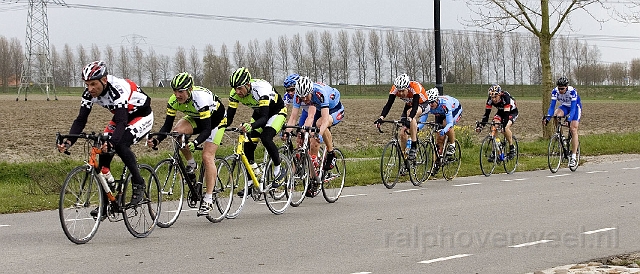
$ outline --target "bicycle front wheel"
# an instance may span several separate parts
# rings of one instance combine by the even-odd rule
[[[338,149],[334,147],[335,160],[335,164],[332,169],[323,172],[322,185],[322,192],[324,197],[327,202],[332,203],[337,201],[343,189],[346,175],[346,164],[344,156],[342,152]]]
[[[274,174],[273,170],[274,166],[272,159],[270,158],[266,161],[264,178],[265,182],[264,187],[267,188],[275,183],[277,187],[272,187],[267,191],[264,192],[265,203],[271,212],[277,215],[283,214],[292,200],[293,184],[293,173],[295,170],[290,161],[284,154],[280,153],[281,162],[280,167],[286,171],[285,177],[279,182],[275,182]]]
[[[513,156],[509,157],[511,155],[510,152],[510,147],[506,145],[503,149],[506,153],[505,160],[504,158],[503,165],[506,173],[509,174],[513,174],[515,171],[517,167],[519,158],[519,148],[517,138],[514,136],[512,136],[513,144],[514,149]]]
[[[179,217],[182,210],[184,198],[184,181],[183,176],[176,164],[175,166],[173,159],[169,158],[161,161],[156,165],[155,170],[157,178],[159,179],[163,210],[158,217],[158,227],[167,228],[174,224]]]
[[[62,228],[68,239],[74,243],[79,244],[83,244],[89,241],[93,238],[97,231],[101,221],[101,216],[106,216],[106,199],[104,199],[103,191],[98,180],[96,172],[88,166],[78,166],[69,172],[61,188],[59,203],[59,216]],[[91,215],[91,210],[97,209],[96,217]]]
[[[382,182],[386,188],[391,189],[394,187],[399,180],[401,167],[404,165],[401,159],[400,152],[396,143],[392,141],[388,143],[384,148],[381,157],[380,170]]]
[[[487,177],[491,175],[495,168],[497,159],[496,146],[495,139],[491,136],[486,136],[481,143],[479,161],[481,170],[483,174]]]
[[[548,149],[548,167],[552,173],[556,173],[560,167],[563,157],[565,157],[560,137],[557,133],[551,137],[549,142]]]
[[[411,174],[411,181],[414,186],[419,186],[429,178],[431,170],[433,163],[434,158],[432,152],[429,142],[422,141],[418,141],[415,162],[412,163]]]
[[[135,205],[125,205],[123,215],[125,224],[128,230],[134,237],[141,238],[147,237],[153,230],[156,226],[158,218],[161,213],[161,191],[158,180],[153,168],[151,166],[144,164],[139,164],[139,170],[141,176],[145,182],[145,187],[144,196],[141,202]],[[123,193],[124,197],[128,197],[131,195],[127,195],[127,188],[132,182],[132,176],[129,175],[125,184],[125,189]]]
[[[298,150],[293,153],[291,159],[293,170],[292,169],[293,177],[293,188],[292,193],[291,206],[296,207],[300,205],[305,198],[305,195],[309,187],[311,170],[310,171],[311,162],[310,157],[308,153],[302,150]]]
[[[239,215],[243,208],[245,204],[248,195],[251,188],[248,184],[248,180],[245,166],[242,163],[238,157],[240,156],[234,154],[226,157],[224,159],[229,165],[231,182],[236,190],[238,195],[238,199],[232,199],[232,203],[228,212],[226,218],[230,219],[234,219]]]
[[[218,172],[216,178],[213,191],[213,199],[217,209],[217,211],[211,210],[206,217],[209,221],[216,223],[225,219],[231,207],[234,193],[234,185],[230,165],[222,158],[216,158],[215,161]],[[201,173],[201,181],[204,181],[204,164]]]
[[[461,163],[461,148],[459,143],[456,139],[455,144],[455,151],[453,155],[449,156],[443,156],[447,158],[445,158],[445,164],[443,168],[442,167],[443,173],[443,175],[446,180],[451,180],[457,176]]]

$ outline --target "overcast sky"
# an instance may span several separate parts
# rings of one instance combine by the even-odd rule
[[[202,15],[213,17],[231,16],[260,19],[323,22],[336,24],[434,29],[433,1],[413,0],[327,0],[320,1],[296,0],[261,1],[253,0],[234,1],[190,0],[175,1],[161,0],[112,0],[108,1],[86,0],[67,0],[66,3],[92,6],[126,8],[131,12],[119,12],[104,10],[92,10],[88,8],[68,8],[50,5],[48,13],[50,41],[60,51],[66,42],[74,48],[81,43],[88,51],[93,42],[102,49],[108,44],[116,49],[123,45],[131,45],[133,35],[145,37],[134,41],[144,50],[152,46],[156,52],[172,56],[179,45],[189,50],[193,46],[200,50],[208,43],[218,49],[223,42],[231,49],[237,39],[246,46],[248,40],[257,39],[261,42],[271,37],[276,41],[279,36],[285,34],[289,37],[297,33],[303,34],[310,30],[326,30],[336,31],[340,28],[311,27],[254,22],[188,18],[134,13],[133,9],[181,13],[185,16]],[[611,21],[601,25],[581,12],[572,15],[573,30],[564,27],[560,34],[572,35],[599,47],[604,62],[628,61],[634,58],[640,58],[640,24],[624,24]],[[26,0],[2,1],[0,5],[0,34],[9,38],[17,37],[24,43],[27,15]],[[473,30],[461,23],[471,15],[464,1],[441,0],[441,29],[446,30]],[[596,14],[606,17],[606,13],[595,10]]]

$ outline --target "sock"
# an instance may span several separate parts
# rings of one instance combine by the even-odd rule
[[[576,159],[576,154],[572,154],[571,157],[572,159]]]
[[[274,166],[274,175],[276,175],[280,173],[280,169],[281,169],[280,165],[276,166]]]
[[[203,200],[208,203],[212,203],[213,202],[212,199],[212,194],[205,193]]]
[[[192,158],[192,159],[187,160],[187,164],[191,167],[195,169],[197,167],[197,163],[196,163],[195,159]]]

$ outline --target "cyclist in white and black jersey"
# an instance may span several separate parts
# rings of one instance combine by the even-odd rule
[[[267,152],[273,161],[274,165],[273,171],[276,180],[271,187],[279,187],[278,182],[285,178],[287,172],[286,167],[281,168],[280,164],[281,160],[279,156],[278,149],[273,140],[277,133],[281,130],[286,118],[287,111],[282,98],[275,90],[269,82],[259,79],[252,79],[248,69],[241,67],[234,72],[230,77],[230,84],[231,88],[229,102],[229,107],[227,111],[227,119],[228,125],[232,124],[237,108],[240,103],[253,109],[252,117],[250,123],[242,123],[241,127],[244,131],[249,133],[251,141],[244,144],[244,150],[249,162],[254,169],[258,167],[254,161],[254,155],[258,139],[262,142]],[[241,196],[245,193],[237,193]]]
[[[193,76],[186,72],[177,74],[170,83],[174,93],[168,101],[165,121],[159,132],[168,132],[172,131],[191,135],[198,134],[196,139],[188,143],[181,151],[187,161],[187,172],[193,174],[197,165],[192,153],[198,145],[203,144],[202,160],[205,166],[205,174],[206,192],[198,212],[198,216],[208,215],[213,206],[212,196],[217,175],[217,168],[215,164],[216,153],[224,133],[224,129],[219,126],[223,122],[225,115],[225,108],[219,98],[208,89],[200,86],[194,86]],[[166,136],[160,135],[148,140],[148,144],[155,148]],[[177,112],[181,112],[185,114],[183,118],[178,121],[174,128],[173,125]]]
[[[131,173],[132,177],[132,197],[131,204],[138,204],[142,199],[145,183],[139,171],[135,154],[131,151],[130,146],[146,136],[153,126],[153,115],[150,104],[151,100],[132,80],[118,78],[108,74],[106,64],[102,61],[95,61],[83,67],[82,78],[86,85],[82,98],[79,113],[72,125],[69,134],[79,134],[84,130],[89,115],[94,104],[100,105],[113,113],[113,117],[103,132],[111,137],[105,144],[103,151],[114,149]],[[99,167],[110,168],[110,164],[113,158],[113,154],[105,153],[99,157]],[[66,150],[76,142],[77,138],[69,138],[57,147],[61,153]]]

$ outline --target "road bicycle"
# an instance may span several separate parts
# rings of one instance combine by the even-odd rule
[[[180,149],[185,147],[188,142],[190,135],[176,132],[165,133],[161,132],[149,134],[150,137],[157,136],[165,136],[170,139],[173,149],[169,157],[160,161],[155,167],[155,171],[160,181],[163,203],[163,211],[158,222],[158,226],[165,228],[169,227],[176,222],[182,211],[185,197],[189,208],[199,208],[206,190],[206,185],[203,187],[205,180],[205,166],[203,162],[200,163],[199,181],[193,172],[189,173],[183,160],[180,154]],[[214,184],[213,195],[213,200],[216,210],[211,210],[209,214],[205,215],[208,220],[215,223],[224,220],[232,204],[234,185],[231,180],[231,172],[227,163],[221,158],[217,158],[215,161],[218,171],[218,175]],[[187,184],[187,194],[183,193]],[[202,150],[202,147],[196,147],[196,150]]]
[[[493,121],[489,122],[482,122],[476,121],[476,128],[480,128],[481,126],[490,125],[490,130],[487,136],[483,140],[480,147],[480,152],[479,161],[482,174],[488,177],[494,172],[495,168],[498,164],[502,165],[506,173],[510,174],[514,173],[517,167],[519,158],[519,148],[517,139],[515,135],[512,135],[514,150],[512,157],[509,153],[509,146],[507,140],[495,136],[496,132],[503,132],[503,127],[502,123]]]
[[[572,133],[568,129],[568,135],[563,134],[563,128],[565,127],[569,129],[570,125],[566,118],[562,116],[544,116],[545,119],[554,119],[555,133],[551,136],[548,147],[548,165],[551,172],[556,173],[563,161],[569,162],[569,158],[572,153]],[[576,166],[569,166],[569,169],[573,172],[577,170],[580,158],[580,145],[578,142],[578,147],[576,153]]]
[[[281,163],[281,167],[288,171],[283,180],[276,183],[273,173],[273,162],[265,150],[263,162],[258,164],[259,174],[251,167],[244,152],[244,142],[252,142],[247,133],[238,128],[226,128],[225,132],[234,132],[238,133],[238,137],[234,153],[223,159],[228,163],[231,173],[231,179],[237,188],[240,198],[234,200],[226,217],[230,219],[236,218],[240,213],[244,207],[247,196],[251,196],[254,201],[261,201],[263,198],[267,206],[272,213],[279,215],[285,212],[292,199],[293,186],[292,165],[288,157],[280,152]],[[272,186],[275,181],[277,187],[273,188]],[[252,185],[248,184],[251,179]]]
[[[448,181],[451,180],[457,176],[461,163],[462,158],[461,147],[457,139],[455,142],[455,150],[453,155],[446,155],[446,149],[437,145],[436,139],[440,129],[444,128],[441,124],[430,122],[423,122],[429,130],[428,130],[426,143],[428,143],[427,147],[433,150],[428,155],[435,155],[435,159],[431,168],[429,178],[436,175],[441,169],[444,179]],[[443,144],[448,144],[448,137],[445,136]]]
[[[381,123],[389,123],[393,124],[393,129],[392,138],[385,146],[381,156],[380,169],[382,181],[386,188],[390,189],[394,187],[399,180],[401,176],[409,175],[410,180],[414,186],[418,186],[428,180],[434,162],[433,161],[434,158],[429,147],[431,144],[425,141],[421,141],[419,137],[413,142],[417,142],[416,151],[416,158],[412,160],[408,159],[408,151],[405,151],[405,144],[401,144],[398,137],[399,129],[404,127],[402,121],[392,120],[382,120]],[[378,128],[379,133],[384,133],[379,126]]]
[[[285,126],[283,127],[295,129],[301,133],[301,145],[294,150],[290,135],[286,140],[285,145],[291,153],[288,154],[295,169],[294,180],[299,187],[294,188],[294,195],[295,199],[292,199],[292,206],[297,206],[307,197],[313,198],[322,192],[325,200],[330,203],[337,201],[343,191],[346,175],[346,162],[343,154],[340,149],[334,147],[333,151],[335,156],[332,163],[326,163],[327,152],[326,146],[321,144],[318,157],[318,166],[314,166],[309,153],[310,149],[311,132],[318,133],[318,128],[313,127]],[[330,168],[325,169],[326,164],[330,164]]]
[[[161,211],[161,195],[157,178],[153,168],[145,164],[138,165],[142,178],[146,181],[144,195],[141,202],[137,204],[131,204],[126,202],[131,195],[128,189],[132,179],[125,165],[120,178],[109,184],[103,175],[99,174],[97,156],[103,153],[101,147],[108,137],[101,134],[91,133],[86,133],[62,135],[57,132],[56,139],[56,144],[62,144],[64,138],[76,138],[84,140],[84,150],[88,158],[83,165],[73,168],[67,175],[60,191],[59,208],[59,216],[62,228],[68,239],[77,244],[84,244],[91,240],[95,235],[101,222],[106,219],[112,222],[123,221],[127,229],[134,237],[141,238],[147,237],[154,229]],[[68,156],[71,152],[64,150]]]

